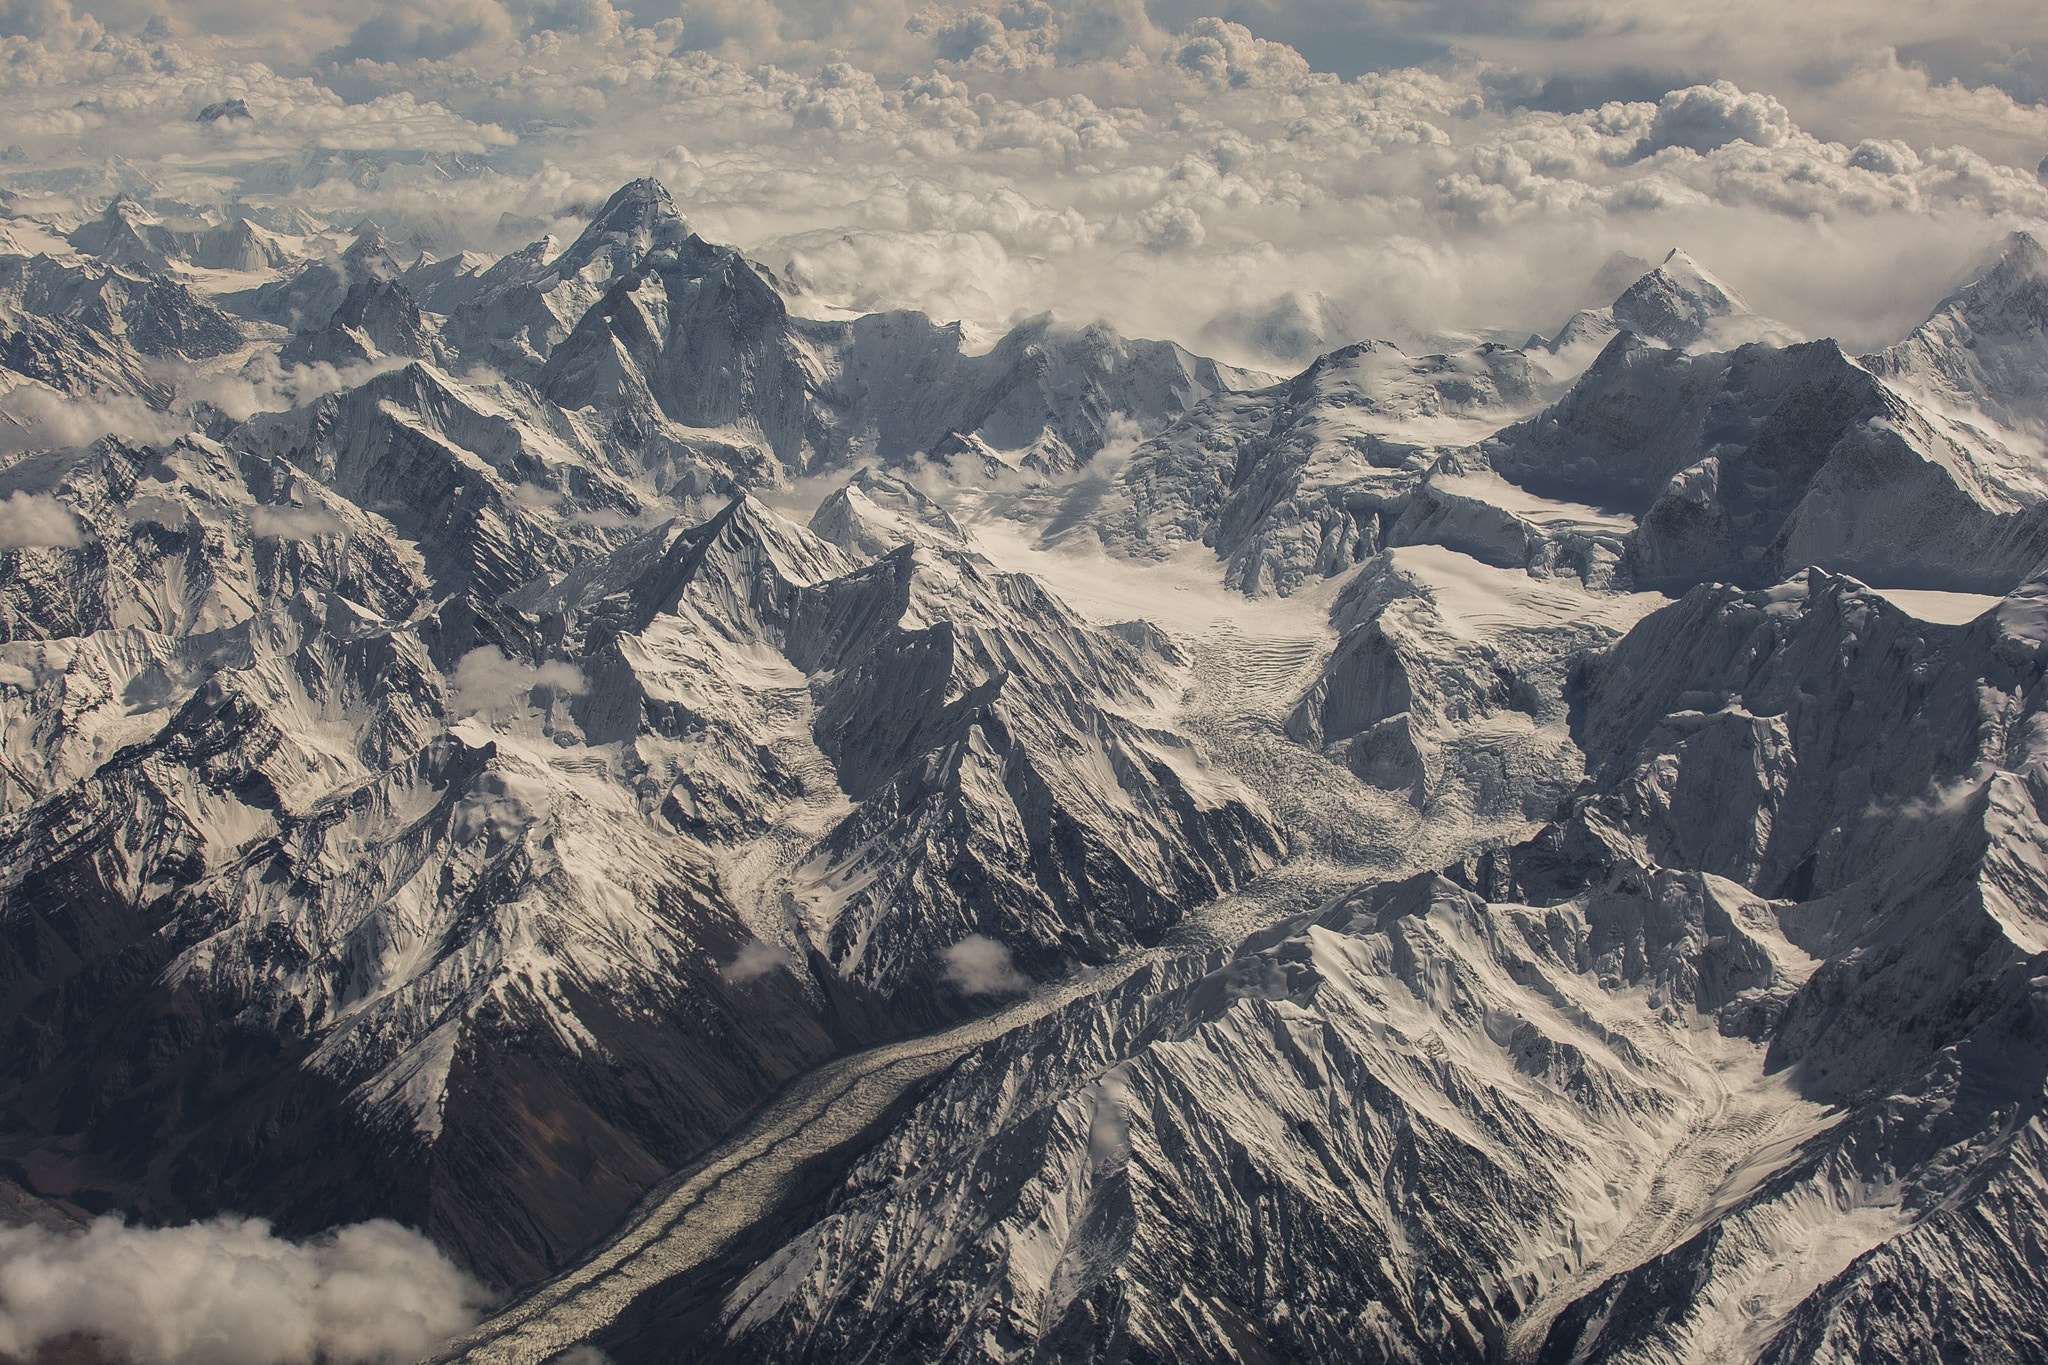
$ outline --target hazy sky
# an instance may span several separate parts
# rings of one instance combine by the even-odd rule
[[[993,327],[1042,308],[1281,367],[1306,345],[1375,333],[1416,345],[1442,333],[1542,331],[1599,295],[1593,280],[1616,252],[1649,258],[1681,243],[1765,310],[1803,332],[1870,346],[1907,328],[2007,231],[2048,220],[2040,166],[2048,144],[2048,7],[2033,3],[1630,3],[1602,0],[1226,0],[1014,0],[993,6],[792,0],[409,0],[405,3],[106,0],[89,15],[58,0],[0,0],[0,118],[13,142],[0,184],[92,202],[123,188],[193,202],[295,203],[343,225],[369,216],[440,250],[515,246],[546,228],[573,232],[577,215],[632,175],[660,174],[704,235],[739,244],[801,285],[811,308],[911,306]],[[254,119],[196,123],[198,108],[228,96],[245,99]]]

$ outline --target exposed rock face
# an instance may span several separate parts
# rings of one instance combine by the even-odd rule
[[[1752,315],[1732,292],[1677,250],[1635,281],[1608,308],[1577,313],[1552,340],[1533,337],[1520,349],[1487,344],[1459,354],[1409,357],[1387,342],[1363,342],[1324,354],[1286,385],[1237,398],[1218,398],[1140,447],[1090,525],[1105,544],[1128,555],[1155,555],[1191,541],[1209,545],[1226,563],[1226,580],[1247,593],[1294,593],[1394,544],[1453,544],[1428,523],[1446,517],[1445,493],[1425,477],[1447,458],[1454,474],[1480,463],[1457,452],[1563,393],[1608,345],[1665,354],[1682,364],[1687,350],[1784,334],[1782,328]],[[1515,562],[1546,572],[1562,557],[1567,572],[1607,574],[1585,561],[1593,542],[1522,524],[1512,534],[1525,543]],[[1519,522],[1514,506],[1483,501],[1449,515],[1497,524]],[[1608,406],[1655,405],[1630,391],[1625,398],[1585,399]],[[1645,413],[1646,425],[1670,414]],[[1498,545],[1483,557],[1500,563]]]
[[[1208,404],[1137,450],[1092,524],[1104,543],[1131,553],[1163,553],[1189,541],[1211,545],[1227,563],[1226,581],[1245,592],[1289,592],[1350,567],[1384,546],[1386,530],[1440,448],[1460,446],[1538,403],[1543,376],[1522,352],[1490,345],[1458,356],[1409,357],[1387,343],[1367,342],[1324,356],[1285,385]]]
[[[338,257],[310,262],[293,273],[255,289],[241,301],[247,315],[298,331],[318,333],[328,327],[351,294],[362,282],[392,283],[404,273],[391,252],[391,245],[374,226],[367,227]]]
[[[346,293],[325,324],[317,330],[304,330],[280,354],[287,363],[319,362],[339,367],[366,363],[385,357],[422,359],[432,352],[431,338],[417,303],[402,283],[365,272],[351,279]]]
[[[1823,564],[1887,583],[2004,592],[2026,575],[2048,549],[2037,511],[2044,492],[2038,476],[2014,469],[2001,447],[1917,406],[1824,341],[1782,349],[1760,344],[1703,356],[1659,348],[1623,332],[1564,400],[1536,418],[1503,431],[1476,452],[1500,474],[1534,491],[1603,502],[1638,514],[1627,565],[1640,583],[1675,586],[1718,576],[1758,584],[1805,563]]]
[[[1261,805],[1152,716],[1180,667],[1163,639],[1087,625],[1028,576],[1001,573],[969,550],[965,532],[906,482],[863,472],[840,497],[851,554],[729,490],[786,477],[769,443],[706,438],[655,403],[607,402],[601,415],[515,379],[461,371],[419,302],[467,289],[483,315],[522,303],[493,265],[403,268],[373,229],[333,261],[255,289],[242,303],[257,317],[301,326],[282,360],[327,363],[345,377],[340,391],[157,446],[113,440],[31,453],[0,466],[0,500],[35,521],[0,548],[0,1009],[20,1044],[1,1078],[9,1118],[0,1137],[27,1186],[76,1209],[119,1208],[153,1221],[233,1209],[275,1218],[289,1232],[390,1215],[420,1227],[491,1283],[530,1283],[577,1255],[655,1181],[711,1144],[792,1076],[845,1049],[982,1008],[1017,986],[1155,939],[1192,907],[1268,867],[1284,845]],[[49,343],[38,379],[78,394],[134,393],[168,407],[178,395],[144,361],[205,360],[244,345],[240,329],[180,286],[121,266],[58,265],[45,257],[0,275],[10,319]],[[658,187],[629,187],[559,265],[591,287],[588,312],[529,373],[569,375],[573,335],[597,336],[628,292],[612,275],[734,291],[763,306],[778,328],[761,355],[784,355],[799,330],[752,266],[688,236]],[[684,416],[769,433],[789,375],[733,390]],[[949,977],[948,948],[979,934],[1001,958],[993,982]],[[667,355],[690,385],[732,357]],[[825,431],[816,387],[791,389],[801,421]],[[103,222],[140,231],[145,215],[118,208]],[[1086,407],[1102,423],[1130,421],[1113,403]]]
[[[1635,334],[1682,349],[1702,339],[1717,320],[1746,314],[1750,311],[1735,293],[1680,250],[1674,249],[1660,266],[1638,278],[1612,304],[1612,317],[1620,326]]]
[[[854,554],[873,559],[903,544],[921,544],[941,549],[967,547],[967,536],[944,508],[906,480],[862,466],[845,485],[826,497],[808,522],[811,531]]]
[[[1163,343],[1126,340],[1101,327],[1071,332],[1042,319],[1020,326],[985,354],[970,354],[960,328],[902,312],[828,324],[792,315],[771,275],[736,252],[694,235],[658,183],[640,180],[619,190],[575,243],[555,257],[542,242],[483,271],[451,315],[450,340],[465,353],[509,363],[565,408],[623,412],[632,421],[725,431],[734,444],[754,446],[794,474],[871,459],[894,464],[932,451],[952,436],[973,436],[1043,472],[1065,471],[1099,451],[1119,421],[1153,428],[1214,393],[1252,386],[1256,378]]]
[[[1223,964],[1140,978],[977,1053],[854,1170],[825,1218],[759,1266],[725,1302],[720,1349],[748,1358],[834,1359],[858,1341],[932,1358],[1288,1358],[1799,1359],[1892,1342],[1904,1358],[2032,1349],[2044,1288],[2030,1252],[2048,1226],[2030,1180],[2048,1055],[2037,1019],[2048,837],[2029,791],[2045,622],[2031,593],[1968,627],[1926,626],[1845,579],[1814,573],[1762,594],[1705,587],[1642,623],[1577,680],[1574,717],[1596,776],[1562,819],[1519,848],[1356,895],[1248,941]],[[1918,1307],[1924,1287],[1967,1268],[1972,1288],[1956,1313]]]
[[[68,235],[70,245],[109,264],[155,272],[170,271],[173,261],[188,258],[197,249],[201,228],[181,229],[170,226],[126,196],[116,198],[98,218],[83,224]]]
[[[1119,635],[1088,626],[1026,576],[1002,574],[971,552],[906,544],[864,567],[750,502],[737,501],[699,531],[627,547],[594,577],[575,577],[544,608],[565,612],[564,632],[611,682],[581,704],[587,734],[639,723],[695,744],[691,766],[672,775],[673,820],[710,828],[758,821],[749,794],[805,781],[759,742],[774,726],[764,668],[808,691],[815,742],[833,777],[827,793],[852,802],[783,889],[805,940],[843,977],[886,995],[945,975],[942,951],[975,934],[1006,943],[1024,969],[1038,976],[1156,938],[1185,908],[1235,886],[1281,853],[1281,839],[1252,797],[1210,771],[1186,739],[1124,718],[1169,681],[1169,661]],[[637,718],[611,694],[638,697]]]
[[[1867,369],[1904,389],[1933,397],[1952,410],[1973,411],[1999,425],[2038,439],[2043,433],[2043,412],[2048,406],[2048,249],[2028,233],[2012,234],[1995,266],[1939,306],[1932,318],[1907,339],[1861,361]]]
[[[1648,1361],[2046,1359],[2048,980],[2048,575],[2043,252],[2026,236],[1901,344],[1860,359],[1785,335],[1679,252],[1549,338],[1418,356],[1366,341],[1274,383],[1161,344],[1033,319],[987,348],[918,314],[807,319],[774,274],[694,233],[656,182],[625,185],[569,245],[432,259],[363,227],[345,236],[117,200],[70,235],[78,256],[0,256],[0,395],[122,416],[130,433],[0,456],[0,1216],[260,1214],[295,1236],[378,1215],[414,1224],[494,1286],[517,1292],[576,1262],[670,1175],[714,1237],[678,1276],[655,1241],[631,1252],[640,1298],[601,1283],[533,1301],[621,1359]],[[761,1175],[784,1109],[810,1115],[794,1173]],[[1342,319],[1302,298],[1246,323],[1325,335]]]
[[[44,256],[0,255],[0,367],[71,397],[125,395],[160,407],[170,400],[170,387],[147,365],[150,360],[201,360],[229,354],[245,343],[234,321],[175,281],[143,271],[89,262],[71,266]]]

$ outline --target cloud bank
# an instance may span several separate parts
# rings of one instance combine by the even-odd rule
[[[264,1221],[226,1217],[176,1228],[140,1229],[106,1216],[74,1234],[36,1228],[0,1228],[0,1354],[31,1357],[41,1344],[76,1334],[90,1334],[134,1365],[349,1365],[417,1360],[476,1322],[486,1294],[422,1237],[394,1223],[378,1221],[351,1226],[301,1244],[276,1237]]]
[[[1505,6],[1475,0],[1146,5],[1133,0],[1013,0],[984,6],[753,0],[440,0],[367,9],[316,0],[282,23],[237,0],[200,0],[152,18],[146,0],[103,5],[92,15],[41,0],[0,25],[0,115],[16,148],[0,170],[16,211],[86,214],[119,189],[175,204],[232,204],[284,227],[300,209],[344,229],[372,216],[398,237],[443,252],[571,232],[617,183],[656,173],[707,237],[740,245],[793,283],[796,307],[819,313],[909,306],[993,329],[1040,310],[1178,339],[1269,366],[1368,334],[1423,345],[1478,334],[1516,340],[1600,299],[1592,279],[1617,251],[1654,260],[1681,244],[1797,331],[1867,347],[1897,337],[2011,228],[2048,222],[2048,190],[2034,170],[2048,146],[2035,51],[2048,51],[2048,18],[2020,4],[1650,7],[1614,0]],[[199,109],[239,98],[252,117],[199,122]]]

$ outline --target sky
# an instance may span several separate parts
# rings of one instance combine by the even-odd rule
[[[415,0],[265,0],[0,0],[0,182],[26,207],[95,206],[117,191],[274,214],[291,205],[346,228],[367,218],[434,252],[511,249],[549,230],[563,236],[625,179],[657,174],[703,236],[739,246],[781,274],[807,311],[912,307],[994,331],[1037,311],[1179,341],[1222,358],[1284,371],[1327,346],[1376,335],[1411,347],[1549,331],[1610,287],[1618,261],[1654,260],[1679,245],[1792,330],[1867,349],[1901,335],[2012,231],[2048,221],[2048,6],[2011,2],[1502,0],[1011,0],[979,6],[892,0]],[[238,97],[253,117],[198,122],[201,107]]]

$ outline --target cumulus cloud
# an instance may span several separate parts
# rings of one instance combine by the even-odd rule
[[[720,974],[728,983],[743,984],[767,975],[777,970],[791,970],[795,965],[789,954],[777,946],[757,940],[751,940],[740,949],[732,962],[720,967]]]
[[[511,15],[495,0],[409,0],[408,4],[390,6],[370,16],[354,29],[346,43],[333,55],[342,60],[359,58],[382,62],[445,58],[483,44],[506,41],[512,30]]]
[[[1659,102],[1651,127],[1637,148],[1640,155],[1675,146],[1705,153],[1738,141],[1762,148],[1777,147],[1795,133],[1789,112],[1770,95],[1743,91],[1727,80],[1668,92]]]
[[[987,936],[977,934],[967,936],[944,950],[942,979],[967,996],[1015,994],[1027,990],[1031,983],[1014,965],[1011,950],[1005,945]]]
[[[83,537],[77,522],[66,508],[53,496],[15,491],[0,501],[0,547],[75,547],[83,543]]]
[[[1153,13],[1164,22],[1184,23],[1198,14],[1219,14],[1313,55],[1321,67],[1350,74],[1469,55],[1496,67],[1502,91],[1552,109],[1588,109],[1610,100],[1654,100],[1662,91],[1723,79],[1779,97],[1799,123],[1835,141],[1864,136],[1925,138],[1929,114],[1945,105],[1979,105],[1971,146],[2002,159],[2019,156],[2042,139],[2039,102],[2048,94],[2040,53],[2048,52],[2048,11],[2025,0],[1963,0],[1932,6],[1904,0],[1787,5],[1768,0],[1727,0],[1722,4],[1645,6],[1636,0],[1527,0],[1511,5],[1438,0],[1153,0]]]
[[[555,660],[537,666],[509,659],[493,646],[481,646],[466,653],[458,662],[451,679],[451,708],[460,714],[503,715],[524,705],[536,689],[548,689],[558,694],[575,695],[585,691],[585,679],[578,668]]]
[[[299,1244],[275,1236],[265,1221],[228,1216],[176,1228],[141,1229],[107,1216],[76,1232],[55,1232],[38,1227],[0,1228],[0,1353],[32,1357],[42,1344],[73,1335],[92,1336],[133,1365],[300,1365],[412,1361],[474,1324],[487,1299],[483,1290],[418,1234],[386,1220],[357,1224]]]
[[[0,73],[0,111],[27,158],[1,175],[23,186],[57,165],[81,214],[121,188],[198,203],[235,201],[257,214],[302,208],[343,227],[373,216],[395,236],[447,248],[515,246],[544,228],[566,234],[621,181],[651,172],[667,181],[700,233],[742,247],[796,285],[795,307],[817,313],[908,307],[994,329],[1041,310],[1210,346],[1241,362],[1281,368],[1310,346],[1374,335],[1423,346],[1548,330],[1599,296],[1590,282],[1616,251],[1654,259],[1682,244],[1770,314],[1859,348],[1890,341],[2008,229],[2048,221],[2048,191],[2034,171],[2048,145],[2048,111],[2024,99],[2031,9],[1973,0],[1967,22],[1885,1],[1869,12],[1737,2],[1730,12],[1541,0],[1513,8],[1398,0],[1170,5],[1163,0],[1015,0],[1004,4],[782,0],[438,0],[425,7],[315,0],[303,16],[306,50],[289,62],[284,30],[240,38],[233,26],[147,42],[119,27],[88,44],[17,38]],[[198,107],[242,98],[254,117],[226,131],[193,121]],[[1358,23],[1377,33],[1374,61],[1345,66],[1333,56]],[[1767,51],[1812,53],[1812,71],[1759,62]],[[1899,268],[1878,307],[1867,284],[1878,265]],[[260,392],[221,403],[231,413],[273,404]],[[149,183],[122,178],[154,157]]]

